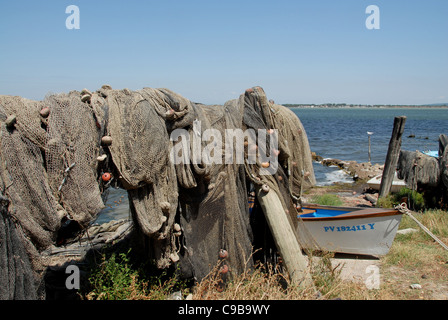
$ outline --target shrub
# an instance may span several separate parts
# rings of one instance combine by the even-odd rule
[[[135,269],[130,262],[129,256],[130,250],[126,253],[119,253],[121,254],[112,253],[110,257],[103,255],[102,262],[97,268],[93,269],[89,278],[90,291],[85,297],[90,300],[162,300],[166,299],[175,291],[181,290],[185,294],[189,292],[186,289],[186,282],[179,280],[176,272],[172,275],[168,276],[165,270],[161,275],[146,277],[143,268]]]
[[[398,193],[390,194],[386,197],[378,199],[378,207],[388,208],[392,208],[395,206],[404,202],[408,207],[410,209],[415,211],[419,211],[425,209],[425,200],[423,194],[413,190],[406,188],[402,188]]]
[[[342,200],[336,195],[334,194],[328,194],[319,195],[312,198],[312,202],[316,204],[332,206],[342,206],[343,204]]]
[[[398,203],[406,202],[406,203],[410,209],[417,211],[423,210],[425,207],[425,202],[423,194],[420,193],[414,190],[412,190],[408,188],[402,188],[399,192],[395,194],[394,199],[395,197],[395,202]]]

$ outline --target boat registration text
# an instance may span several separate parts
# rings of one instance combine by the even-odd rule
[[[375,223],[371,223],[373,224],[368,224],[352,226],[324,226],[325,233],[326,232],[336,232],[359,231],[363,231],[374,230],[375,226]]]

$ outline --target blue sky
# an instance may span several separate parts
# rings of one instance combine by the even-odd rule
[[[106,83],[117,89],[128,88],[135,90],[145,87],[165,87],[175,91],[196,102],[221,104],[230,99],[236,98],[247,88],[257,85],[262,86],[269,97],[279,103],[314,103],[419,104],[448,102],[448,0],[339,0],[275,1],[229,0],[101,1],[54,0],[39,1],[25,0],[0,1],[0,94],[17,95],[40,101],[48,92],[65,92],[86,88],[96,90]],[[380,8],[380,30],[368,30],[365,26],[367,6],[373,4]],[[73,4],[80,8],[80,30],[66,29],[66,7]]]

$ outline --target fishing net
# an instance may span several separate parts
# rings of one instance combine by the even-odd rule
[[[402,150],[399,157],[397,168],[398,178],[405,180],[407,185],[410,189],[416,190],[420,187],[424,186],[431,187],[438,187],[440,180],[440,171],[438,159],[426,155],[418,151],[413,152]]]
[[[297,116],[285,107],[269,102],[263,90],[257,87],[248,90],[237,99],[229,101],[221,106],[210,106],[194,103],[167,89],[113,90],[107,85],[92,94],[87,90],[71,92],[67,94],[49,94],[41,103],[17,97],[0,96],[1,144],[1,185],[3,194],[10,202],[4,213],[0,228],[2,261],[11,261],[0,265],[9,281],[31,281],[30,277],[19,280],[19,269],[33,268],[35,288],[39,288],[46,263],[40,253],[50,246],[63,244],[67,237],[67,225],[75,223],[79,230],[86,228],[103,208],[108,188],[112,186],[127,189],[132,219],[144,253],[160,268],[166,268],[178,262],[183,276],[201,280],[219,263],[224,264],[235,275],[254,266],[253,250],[262,247],[267,250],[267,239],[271,237],[260,209],[253,197],[255,188],[265,184],[277,193],[292,226],[297,229],[304,223],[296,217],[301,208],[300,197],[304,189],[315,184],[311,155],[305,131]],[[273,152],[279,161],[278,169],[267,175],[260,174],[267,165],[262,161],[248,161],[255,151],[267,155]],[[240,142],[227,135],[229,131],[243,132],[252,129],[256,135],[247,135],[244,145],[244,161],[238,161]],[[28,258],[24,257],[22,266],[12,264],[14,254],[23,256],[25,251]],[[266,143],[252,145],[261,136]],[[275,251],[275,246],[271,242],[269,250]],[[13,296],[11,287],[8,291],[9,297]],[[249,199],[255,204],[249,206]]]

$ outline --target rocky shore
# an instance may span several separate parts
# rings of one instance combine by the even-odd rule
[[[345,161],[337,159],[329,158],[323,158],[319,156],[314,153],[312,153],[313,160],[318,162],[325,166],[334,166],[338,167],[343,170],[348,174],[353,177],[354,181],[366,181],[374,177],[382,174],[385,165],[376,164],[372,164],[369,162],[359,163],[355,161]]]
[[[353,178],[354,184],[336,184],[332,186],[324,187],[316,187],[307,191],[303,198],[303,202],[310,202],[313,197],[328,193],[336,194],[343,202],[345,206],[364,206],[368,207],[376,205],[378,197],[377,191],[370,189],[367,183],[367,181],[383,173],[384,165],[380,164],[372,164],[369,162],[359,163],[355,161],[347,161],[331,158],[323,158],[313,153],[312,154],[313,160],[325,166],[332,167],[337,167],[345,172]]]

